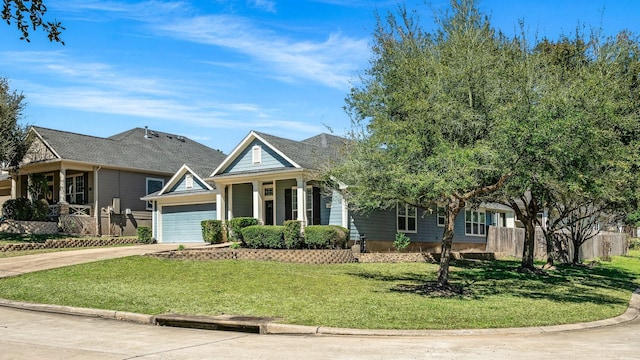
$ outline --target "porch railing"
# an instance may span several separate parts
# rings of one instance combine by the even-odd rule
[[[80,216],[91,216],[92,206],[88,205],[69,204],[69,215]],[[53,205],[49,205],[49,210],[48,217],[55,218],[60,216],[60,204],[55,204]]]

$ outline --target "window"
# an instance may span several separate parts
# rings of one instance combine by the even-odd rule
[[[397,231],[402,232],[417,232],[417,208],[410,205],[405,205],[397,204]]]
[[[437,206],[437,226],[445,227],[446,217],[446,212],[444,207]]]
[[[85,178],[82,174],[80,175],[74,175],[66,177],[66,201],[71,204],[85,204]]]
[[[486,217],[485,212],[481,211],[471,210],[465,210],[465,235],[484,236],[486,233]]]
[[[264,190],[264,196],[267,197],[272,197],[274,193],[273,192],[273,187],[265,187]]]
[[[252,163],[255,164],[260,164],[261,162],[261,146],[257,145],[254,145],[252,148]]]
[[[146,194],[148,195],[156,192],[161,190],[162,189],[164,185],[164,181],[163,179],[151,178],[147,178],[146,181]],[[146,206],[147,210],[152,210],[153,208],[153,203],[150,201],[148,201]]]
[[[191,174],[186,174],[185,177],[185,185],[186,189],[192,189],[193,187],[193,175]]]
[[[314,215],[313,208],[314,210],[313,193],[313,186],[307,186],[306,197],[306,207],[307,225],[314,225]],[[291,192],[292,200],[292,219],[295,220],[298,218],[298,206],[297,187],[293,187]]]

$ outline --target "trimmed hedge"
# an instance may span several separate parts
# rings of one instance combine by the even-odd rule
[[[245,243],[242,231],[245,228],[249,226],[254,226],[259,224],[258,219],[251,217],[237,217],[227,221],[228,231],[230,231],[230,239],[233,239],[237,241],[241,241],[244,245]]]
[[[321,249],[344,248],[347,238],[348,230],[339,226],[327,225],[311,225],[306,227],[305,228],[305,243],[308,248],[315,249]]]
[[[285,248],[290,249],[299,249],[303,248],[304,242],[301,232],[301,222],[294,220],[289,220],[284,222],[284,244]]]
[[[201,220],[202,236],[204,241],[212,244],[219,243],[223,243],[223,228],[222,221],[218,220]]]
[[[257,249],[280,249],[284,248],[284,234],[285,226],[276,226],[254,225],[253,226],[249,226],[242,229],[242,236],[247,247]]]
[[[146,244],[150,244],[153,243],[152,232],[152,231],[151,227],[147,226],[139,226],[137,229],[138,242]]]

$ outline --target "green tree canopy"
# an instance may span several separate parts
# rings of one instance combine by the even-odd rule
[[[17,167],[28,150],[27,129],[21,126],[19,122],[24,108],[24,96],[16,91],[11,91],[7,80],[0,77],[0,164],[9,167]]]
[[[448,265],[455,218],[475,196],[495,190],[508,176],[504,163],[491,144],[491,137],[496,124],[505,120],[512,101],[518,100],[511,91],[509,68],[516,58],[510,42],[491,27],[489,19],[478,11],[473,1],[452,1],[452,11],[436,18],[437,29],[432,32],[424,31],[417,14],[400,7],[397,15],[389,14],[385,20],[379,18],[374,38],[372,63],[362,79],[362,85],[353,88],[347,99],[347,110],[353,121],[353,147],[344,163],[334,171],[334,176],[350,186],[348,196],[358,209],[364,211],[406,204],[425,209],[439,205],[445,207],[446,221],[438,283],[442,286],[448,285]]]

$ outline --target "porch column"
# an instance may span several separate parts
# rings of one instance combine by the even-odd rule
[[[226,220],[225,213],[225,198],[224,194],[225,192],[226,186],[221,186],[223,187],[218,187],[219,192],[216,196],[216,214],[217,220],[224,222]]]
[[[27,175],[27,199],[28,199],[32,201],[35,199],[32,199],[31,189],[33,185],[33,178],[32,174],[28,174],[30,175]]]
[[[252,182],[253,188],[253,217],[257,219],[261,222],[263,222],[262,213],[261,188],[261,183],[258,181],[254,181]]]
[[[342,212],[341,210],[342,216],[342,227],[349,229],[349,216],[348,203],[345,197],[343,196],[341,201],[342,205]]]
[[[66,184],[66,169],[62,167],[61,168],[59,174],[59,203],[61,204],[65,204],[67,203],[66,198],[66,188],[65,190]]]
[[[227,188],[227,200],[228,204],[227,209],[227,215],[226,219],[229,220],[234,218],[233,211],[233,185],[228,185]]]
[[[18,190],[17,189],[17,178],[20,176],[16,174],[12,174],[11,179],[11,199],[16,199],[17,197]]]
[[[101,235],[101,212],[99,206],[99,179],[98,181],[100,167],[94,167],[94,183],[93,187],[94,209],[94,215],[96,223],[96,235]]]
[[[297,215],[298,215],[296,220],[300,221],[303,228],[307,225],[306,212],[306,191],[307,193],[306,185],[306,181],[300,176],[297,180],[297,190],[296,188],[297,194]]]

